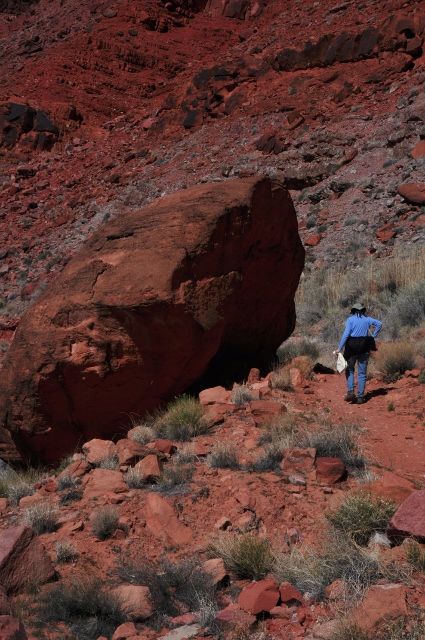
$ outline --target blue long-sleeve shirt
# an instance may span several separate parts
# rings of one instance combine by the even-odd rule
[[[374,319],[370,317],[358,314],[354,314],[347,319],[346,326],[338,348],[338,352],[342,350],[346,342],[349,337],[365,337],[369,335],[369,329],[371,326],[375,326],[375,330],[373,334],[373,338],[376,338],[383,324],[378,320]]]

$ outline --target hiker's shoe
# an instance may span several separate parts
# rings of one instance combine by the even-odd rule
[[[344,399],[346,402],[350,402],[354,400],[355,399],[355,395],[353,391],[349,391],[345,397]]]
[[[364,397],[357,397],[357,404],[364,404],[365,400]]]

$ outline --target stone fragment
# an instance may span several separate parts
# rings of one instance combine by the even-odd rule
[[[322,238],[322,233],[318,233],[309,237],[305,240],[304,244],[308,246],[314,247],[318,245]]]
[[[225,568],[224,562],[222,558],[213,558],[205,561],[203,565],[204,571],[212,576],[213,582],[214,585],[218,584],[228,576],[228,574]]]
[[[403,502],[396,512],[389,524],[387,529],[387,533],[390,540],[399,542],[407,537],[413,537],[421,542],[425,542],[425,490],[420,490],[413,493]]]
[[[174,444],[174,443],[169,440],[161,438],[157,439],[154,445],[155,449],[169,455],[171,455],[175,452],[177,448]]]
[[[23,623],[19,620],[9,615],[0,615],[0,636],[1,640],[29,640]]]
[[[410,203],[417,205],[421,205],[425,204],[425,183],[408,183],[398,186],[398,193]]]
[[[202,405],[222,404],[229,403],[231,398],[231,392],[226,390],[224,387],[218,386],[217,387],[206,389],[200,392],[199,396],[199,400]]]
[[[126,438],[119,441],[116,446],[116,451],[120,465],[128,465],[133,466],[146,455],[147,451],[145,447],[137,442]]]
[[[228,528],[232,526],[232,523],[230,519],[224,516],[223,516],[214,524],[214,528],[218,530],[224,531],[228,529]]]
[[[279,587],[280,598],[284,604],[291,604],[295,602],[304,603],[304,598],[301,592],[296,589],[288,582],[282,582]]]
[[[284,605],[280,606],[277,606],[272,609],[271,608],[270,614],[272,618],[285,619],[289,620],[292,616],[292,611],[289,610],[289,607],[288,607]]]
[[[21,593],[29,587],[42,585],[55,577],[55,569],[43,545],[30,528],[22,525],[7,529],[0,534],[0,583],[8,595],[15,595]]]
[[[138,636],[138,632],[133,622],[126,622],[118,627],[115,631],[112,637],[112,640],[129,640]]]
[[[246,626],[248,628],[253,626],[257,622],[257,618],[253,615],[246,612],[237,605],[232,603],[227,607],[216,614],[215,619],[217,623],[222,629],[227,630],[231,629],[236,625]]]
[[[420,140],[411,152],[411,156],[415,159],[417,159],[425,156],[425,140]]]
[[[384,585],[373,585],[366,591],[365,596],[358,608],[357,607],[351,615],[351,619],[366,633],[374,633],[384,619],[386,622],[407,616],[406,593],[406,587],[402,584],[386,584]]]
[[[304,388],[308,386],[308,382],[302,372],[297,368],[290,368],[289,370],[290,384],[293,389],[297,389]]]
[[[279,182],[260,176],[201,185],[159,198],[140,211],[135,210],[102,224],[26,312],[17,329],[2,368],[0,392],[0,426],[25,439],[27,448],[42,456],[47,464],[55,461],[82,441],[98,437],[111,438],[121,430],[124,416],[130,412],[141,415],[178,396],[202,376],[219,375],[227,364],[229,351],[234,362],[256,362],[260,368],[271,361],[279,344],[291,334],[295,324],[294,296],[304,262],[304,252],[298,235],[297,220],[289,192]]]
[[[342,480],[346,477],[347,471],[344,463],[338,458],[326,457],[316,458],[316,478],[321,482],[327,484],[334,484]]]
[[[162,473],[162,464],[154,453],[147,456],[135,465],[134,469],[140,472],[144,481],[148,482],[155,482],[161,477]]]
[[[140,622],[150,617],[154,611],[149,588],[145,586],[131,585],[120,585],[112,591],[122,603],[122,610],[130,617],[133,622]]]
[[[91,468],[89,464],[84,460],[79,460],[70,463],[57,477],[57,480],[70,476],[76,478],[80,478],[89,472]]]
[[[191,625],[185,625],[171,631],[162,637],[162,640],[182,640],[191,638],[197,635],[201,628],[199,624],[195,624]]]
[[[238,605],[245,611],[253,615],[256,615],[262,612],[269,612],[276,606],[279,599],[279,589],[275,580],[261,580],[257,582],[253,582],[242,590],[238,598]]]
[[[266,421],[275,416],[283,414],[287,411],[286,407],[283,404],[276,402],[264,400],[257,400],[249,403],[249,407],[256,426],[261,426]]]
[[[90,464],[96,465],[106,458],[116,455],[116,445],[112,441],[97,439],[97,438],[89,441],[82,446],[82,450],[86,457],[86,461]]]
[[[96,468],[90,474],[84,477],[83,483],[85,484],[84,497],[87,498],[99,497],[104,495],[107,493],[123,493],[128,491],[128,488],[123,479],[122,474],[118,471]]]
[[[325,595],[327,599],[332,600],[337,600],[343,598],[345,594],[345,590],[343,581],[341,579],[337,579],[325,588]]]
[[[248,375],[247,381],[247,385],[251,385],[254,383],[259,382],[261,378],[260,371],[258,368],[251,368],[251,369]]]
[[[146,525],[150,532],[157,538],[161,540],[167,545],[178,546],[187,544],[192,541],[193,534],[190,528],[179,521],[176,508],[173,502],[169,499],[164,498],[157,494],[150,492],[147,496],[145,505]]]
[[[316,449],[310,447],[305,449],[297,448],[287,449],[283,451],[283,458],[280,466],[282,471],[288,473],[292,472],[299,473],[308,473],[313,470],[316,454]]]

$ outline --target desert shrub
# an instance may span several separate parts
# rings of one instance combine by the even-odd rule
[[[277,471],[283,458],[283,449],[281,444],[278,440],[265,444],[263,454],[261,455],[249,466],[249,470],[259,473],[273,471]]]
[[[417,542],[413,541],[408,546],[407,556],[407,560],[414,570],[425,574],[425,551]]]
[[[232,392],[232,402],[236,405],[241,406],[251,401],[252,397],[251,398],[251,393],[249,389],[246,385],[236,385]]]
[[[330,532],[319,550],[306,547],[292,547],[289,553],[280,553],[275,556],[274,564],[272,570],[279,582],[285,581],[289,582],[301,592],[307,592],[317,599],[322,599],[327,586],[339,578],[343,581],[345,595],[348,600],[354,595],[360,595],[372,584],[384,576],[384,572],[376,557],[359,547],[350,539],[343,535]]]
[[[154,430],[149,426],[142,424],[134,425],[131,433],[129,437],[133,440],[143,445],[144,445],[156,439],[156,435]]]
[[[38,535],[51,532],[55,530],[57,526],[58,513],[58,509],[53,505],[51,503],[42,501],[28,507],[23,512],[24,519],[27,523],[34,531]]]
[[[306,228],[309,229],[313,228],[316,224],[317,218],[315,215],[309,215],[306,220]]]
[[[235,445],[231,443],[218,442],[215,446],[212,452],[208,457],[208,463],[211,468],[233,469],[234,470],[239,468],[237,449]]]
[[[188,483],[192,480],[195,469],[193,463],[183,464],[173,461],[164,468],[161,478],[159,478],[155,486],[155,490],[162,494],[166,494],[171,496],[186,492],[188,488]]]
[[[105,588],[99,580],[90,580],[86,578],[76,578],[68,582],[61,582],[46,589],[38,599],[38,605],[37,614],[38,622],[45,630],[45,625],[51,623],[65,623],[74,637],[83,640],[96,640],[101,636],[110,638],[117,627],[127,621],[127,617],[120,608],[122,604],[116,596]]]
[[[116,470],[119,465],[119,460],[117,455],[116,454],[114,455],[105,457],[101,462],[100,461],[99,467],[103,469],[114,470]]]
[[[312,341],[305,339],[299,342],[297,341],[288,341],[282,344],[278,349],[276,353],[280,363],[284,365],[290,363],[295,358],[302,356],[307,356],[311,364],[314,364],[317,360],[320,354],[320,350],[317,344]]]
[[[173,562],[166,558],[161,559],[156,565],[144,558],[135,558],[126,564],[121,562],[118,567],[118,575],[124,581],[143,586],[149,587],[152,601],[156,616],[165,615],[174,616],[180,614],[182,604],[191,610],[199,610],[202,604],[206,600],[214,602],[215,587],[211,575],[205,572],[202,564],[197,558],[185,559]]]
[[[83,496],[83,492],[80,490],[72,490],[67,493],[61,495],[60,500],[60,504],[61,506],[65,506],[74,502],[80,501],[81,500]]]
[[[285,366],[285,367],[276,367],[271,378],[271,385],[273,389],[277,389],[285,391],[293,390],[291,384],[291,380],[289,370],[289,368]]]
[[[329,640],[371,640],[370,636],[363,631],[358,625],[354,624],[341,622],[337,629],[331,634]]]
[[[73,455],[68,455],[63,458],[62,459],[58,468],[55,473],[59,475],[59,474],[63,471],[74,461],[73,459]]]
[[[10,504],[14,505],[18,505],[21,498],[35,494],[34,484],[42,478],[42,473],[39,469],[29,468],[25,470],[16,471],[7,465],[0,469],[0,496],[8,498]]]
[[[204,419],[202,407],[198,400],[187,395],[183,395],[179,397],[167,407],[167,411],[158,417],[154,426],[156,433],[161,437],[165,437],[175,441],[187,441],[193,437],[201,435],[207,432],[210,427],[209,423]]]
[[[61,564],[69,563],[77,559],[78,555],[77,549],[75,547],[69,540],[61,540],[57,542],[55,550],[56,552],[56,563]]]
[[[424,384],[425,384],[425,369],[422,369],[418,377],[418,379],[419,383]]]
[[[425,319],[425,279],[407,288],[399,293],[393,300],[386,313],[385,321],[389,332],[392,338],[397,338],[405,328],[411,328],[419,326]]]
[[[282,448],[286,446],[290,446],[290,440],[294,433],[297,423],[297,415],[288,407],[286,412],[272,417],[264,422],[262,426],[262,433],[260,443],[276,443]]]
[[[119,517],[120,517],[118,509],[115,507],[104,507],[94,513],[91,520],[91,525],[94,535],[100,540],[106,540],[114,533],[118,526]]]
[[[400,342],[396,343],[385,343],[381,344],[374,357],[377,368],[387,381],[393,381],[397,379],[407,371],[415,367],[415,359],[416,351],[414,346],[405,342]]]
[[[388,621],[383,624],[383,628],[380,634],[381,640],[422,640],[425,636],[425,612],[422,610],[416,610],[414,615],[409,615],[407,622],[404,618]]]
[[[248,533],[243,535],[222,535],[212,539],[209,544],[208,553],[211,557],[221,557],[223,560],[228,570],[233,572],[238,578],[243,579],[258,580],[264,578],[271,569],[273,561],[273,556],[269,539]]]
[[[57,487],[56,491],[59,492],[69,489],[76,489],[78,485],[76,480],[71,474],[67,474],[58,479],[57,483]]]
[[[146,482],[143,478],[143,476],[140,470],[135,468],[130,468],[124,477],[124,479],[129,488],[136,489],[142,489],[147,487]]]
[[[357,494],[350,494],[344,497],[340,502],[326,513],[326,516],[333,526],[347,535],[355,542],[360,545],[366,545],[373,533],[377,531],[381,532],[385,530],[389,522],[398,508],[394,503],[382,500],[376,497],[361,492]]]

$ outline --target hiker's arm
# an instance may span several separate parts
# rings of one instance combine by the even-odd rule
[[[374,326],[375,328],[374,332],[372,336],[374,338],[376,338],[378,335],[382,327],[382,322],[381,322],[378,320],[371,318],[370,317],[370,322],[369,326]]]
[[[337,353],[341,351],[345,345],[346,341],[350,335],[351,329],[350,323],[350,319],[347,319],[346,326],[344,332],[337,350],[336,351]]]

